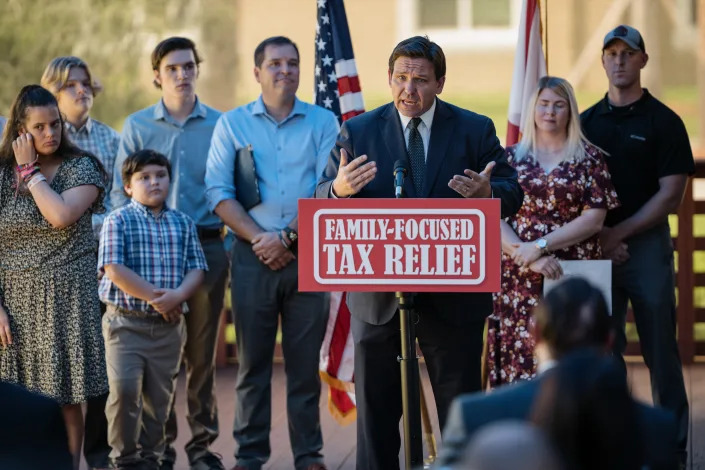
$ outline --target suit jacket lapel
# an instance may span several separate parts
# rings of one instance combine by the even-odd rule
[[[391,102],[381,114],[381,121],[380,131],[390,157],[392,166],[398,159],[403,159],[407,161],[407,166],[409,166],[405,140],[397,110]],[[405,197],[413,198],[418,197],[410,174],[407,174],[404,183],[404,187]],[[389,178],[391,186],[392,182],[392,174],[388,175],[377,175],[385,178]]]
[[[423,190],[421,197],[429,197],[437,176],[439,170],[445,159],[447,149],[452,136],[455,123],[454,114],[446,103],[437,98],[436,109],[434,113],[431,129],[431,135],[427,157],[426,166],[426,172]]]

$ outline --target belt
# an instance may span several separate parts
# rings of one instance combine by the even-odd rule
[[[116,305],[111,304],[107,306],[107,310],[112,310],[116,313],[122,316],[126,316],[134,318],[139,318],[159,322],[165,321],[161,315],[157,312],[148,312],[144,311],[130,310],[116,306]]]
[[[222,232],[222,228],[213,228],[201,227],[197,226],[197,232],[199,239],[203,240],[210,239],[221,238]]]

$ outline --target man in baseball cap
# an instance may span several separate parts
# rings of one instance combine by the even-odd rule
[[[603,52],[613,41],[618,40],[622,41],[634,50],[641,50],[641,52],[646,53],[644,41],[639,31],[632,27],[627,25],[621,25],[608,32],[603,41]]]
[[[676,336],[676,310],[674,290],[673,249],[667,215],[677,210],[683,197],[688,177],[694,173],[694,163],[688,135],[680,117],[651,94],[641,84],[641,71],[647,66],[648,58],[641,33],[630,26],[620,25],[608,32],[604,39],[601,59],[609,84],[608,90],[603,99],[581,114],[581,122],[586,137],[609,154],[606,160],[621,206],[608,212],[599,240],[605,257],[612,260],[612,286],[613,318],[616,330],[614,354],[620,360],[627,344],[624,329],[628,301],[631,303],[640,340],[640,347],[651,376],[653,403],[674,413],[677,423],[677,445],[681,469],[686,467],[689,409]]]

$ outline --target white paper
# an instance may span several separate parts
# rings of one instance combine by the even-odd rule
[[[563,281],[572,277],[579,277],[583,278],[602,292],[606,301],[609,315],[612,316],[612,298],[611,294],[612,278],[612,264],[611,260],[558,260],[563,270],[563,276],[557,280],[551,280],[544,277],[544,288],[543,292],[544,296],[557,285]]]

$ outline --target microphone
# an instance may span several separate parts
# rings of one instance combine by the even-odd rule
[[[395,162],[394,167],[394,174],[395,196],[397,198],[401,198],[405,176],[407,175],[408,171],[408,166],[406,160],[400,159]]]

